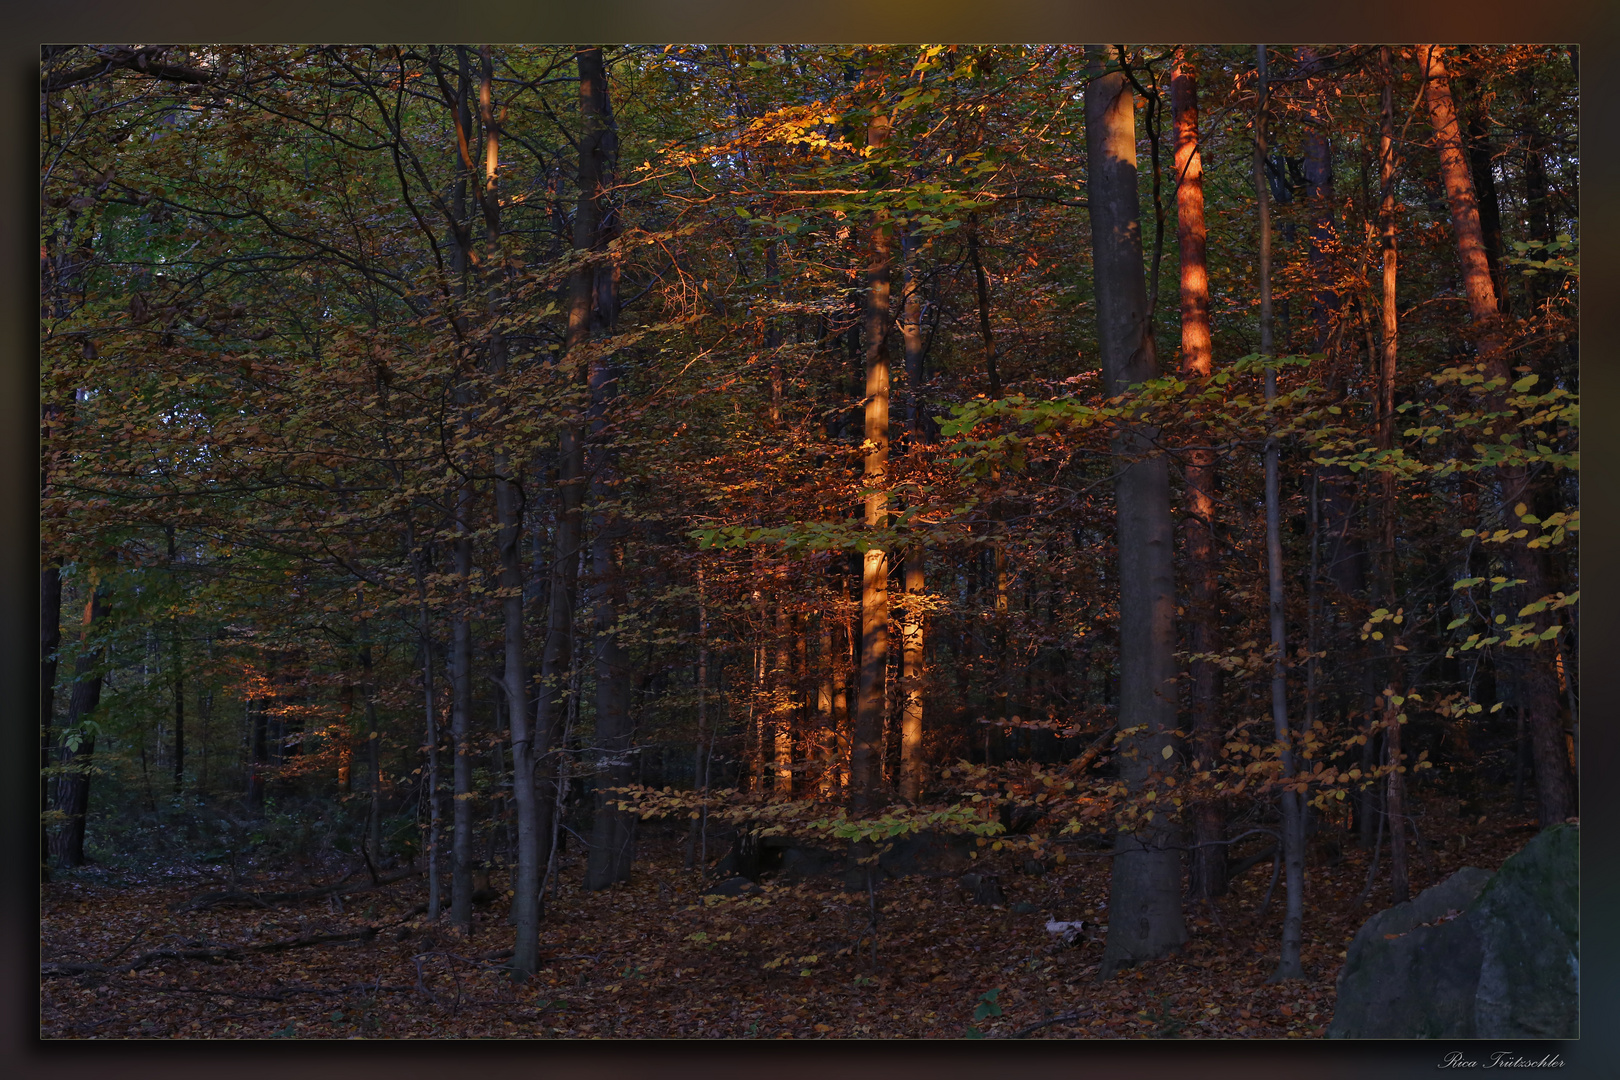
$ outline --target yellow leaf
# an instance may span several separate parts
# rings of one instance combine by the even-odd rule
[[[1173,748],[1167,744],[1162,751],[1162,757],[1169,760],[1173,755]]]

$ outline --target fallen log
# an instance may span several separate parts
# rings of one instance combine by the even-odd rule
[[[234,889],[200,895],[171,906],[170,910],[176,913],[198,911],[229,904],[266,907],[278,904],[294,903],[337,895],[351,895],[375,890],[422,873],[422,869],[407,869],[393,874],[377,876],[373,881],[349,886],[350,882],[359,874],[358,870],[352,871],[335,884],[304,890],[267,893],[257,893]]]
[[[201,960],[216,962],[244,960],[249,954],[279,952],[296,948],[350,941],[370,941],[378,935],[381,927],[368,926],[355,931],[333,934],[305,934],[295,938],[247,946],[224,945],[202,948],[153,950],[139,955],[128,961],[116,963],[43,963],[40,974],[46,977],[92,973],[135,971],[164,959]]]

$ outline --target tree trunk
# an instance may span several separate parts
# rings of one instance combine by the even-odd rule
[[[1515,378],[1510,368],[1475,193],[1454,108],[1441,46],[1429,45],[1418,48],[1425,79],[1425,97],[1439,152],[1440,171],[1451,217],[1471,319],[1478,330],[1478,353],[1489,377],[1502,383],[1486,402],[1491,411],[1508,412],[1505,389]],[[1575,809],[1573,783],[1560,715],[1557,687],[1550,663],[1528,648],[1510,661],[1521,692],[1521,706],[1527,710],[1535,768],[1540,820],[1543,827],[1563,822]],[[1508,577],[1523,580],[1525,584],[1504,591],[1507,609],[1515,611],[1547,594],[1547,573],[1541,553],[1516,542],[1506,545],[1503,555]],[[1522,465],[1508,464],[1496,467],[1500,520],[1508,526],[1518,517],[1515,507],[1527,498],[1530,475]],[[1550,615],[1545,611],[1524,617],[1536,635],[1550,627]],[[1502,434],[1516,434],[1512,421],[1498,421],[1488,441]]]
[[[924,619],[919,603],[908,601],[901,626],[903,699],[901,728],[900,795],[913,803],[920,798],[926,765],[923,748],[925,654]],[[922,328],[922,288],[916,248],[909,232],[901,239],[906,284],[901,324],[908,398],[908,419],[913,445],[921,447],[932,443],[936,427],[927,413],[923,371],[925,344]],[[920,543],[911,547],[904,562],[904,587],[908,596],[915,598],[925,589],[924,569],[927,550]]]
[[[105,650],[87,648],[88,637],[105,615],[105,590],[93,576],[90,582],[92,594],[85,608],[80,638],[81,650],[75,664],[75,676],[59,754],[56,808],[64,818],[53,838],[53,850],[59,867],[76,867],[85,864],[84,843],[95,739],[93,730],[80,730],[99,704],[103,682],[100,667]]]
[[[1119,774],[1134,800],[1154,791],[1169,766],[1161,751],[1172,746],[1176,721],[1175,613],[1172,566],[1173,533],[1167,460],[1151,451],[1157,433],[1126,424],[1112,442],[1116,466],[1117,545],[1120,562],[1120,728],[1141,728],[1117,754]],[[1104,52],[1095,50],[1085,98],[1089,188],[1098,331],[1107,394],[1114,396],[1159,374],[1148,310],[1139,219],[1134,94],[1123,72],[1103,74]],[[1116,837],[1109,900],[1109,929],[1099,975],[1177,949],[1188,940],[1181,907],[1180,838],[1170,816],[1145,809],[1138,828],[1120,828]]]
[[[707,689],[709,677],[708,618],[703,568],[700,563],[695,570],[698,611],[698,650],[695,680],[697,724],[696,745],[694,751],[694,770],[693,787],[702,794],[706,804],[691,818],[685,854],[685,867],[690,870],[696,865],[706,865],[707,785],[706,769],[711,751],[707,719]]]
[[[591,471],[592,523],[590,603],[595,637],[597,797],[585,887],[595,891],[630,877],[634,816],[608,805],[618,798],[605,790],[630,783],[631,730],[628,709],[630,655],[618,637],[618,623],[627,601],[622,563],[626,528],[614,505],[617,479],[606,413],[617,392],[618,368],[611,354],[594,356],[589,364],[590,432],[599,456]],[[585,130],[580,146],[580,213],[590,228],[585,234],[576,220],[576,248],[586,239],[592,252],[602,253],[617,233],[617,218],[607,197],[617,167],[617,135],[601,50],[595,48],[578,52],[581,107]],[[600,259],[590,266],[589,296],[574,295],[569,328],[578,314],[586,315],[587,337],[601,339],[612,333],[617,314],[617,267]]]
[[[776,655],[771,683],[773,754],[773,792],[779,797],[791,797],[794,788],[792,719],[794,707],[790,668],[791,663],[789,618],[782,598],[786,590],[785,567],[779,567],[776,577],[777,591],[775,614]]]
[[[1281,544],[1279,444],[1275,436],[1268,436],[1265,447],[1265,504],[1270,636],[1272,656],[1271,707],[1275,741],[1279,748],[1281,776],[1286,783],[1295,775],[1292,735],[1287,709],[1285,602]],[[1303,798],[1287,783],[1280,792],[1282,828],[1281,845],[1285,876],[1286,898],[1279,964],[1270,981],[1304,978],[1301,961],[1303,906]],[[1261,299],[1261,354],[1269,359],[1273,354],[1271,311],[1269,186],[1265,177],[1268,97],[1266,47],[1259,46],[1259,106],[1256,119],[1255,183],[1259,204],[1260,226],[1259,270]],[[1268,405],[1276,398],[1276,370],[1266,370],[1264,393]]]
[[[54,748],[54,693],[58,664],[58,650],[60,646],[61,564],[59,559],[52,559],[41,572],[40,700],[41,704],[40,725],[40,855],[42,880],[49,880],[48,856],[50,847],[45,815],[50,809],[50,794],[52,786],[47,779],[51,767]]]
[[[1202,169],[1199,144],[1196,72],[1186,63],[1179,65],[1170,83],[1174,133],[1178,247],[1180,256],[1181,375],[1190,381],[1209,379],[1213,371]],[[1196,657],[1210,657],[1219,646],[1218,567],[1214,542],[1216,453],[1211,446],[1196,446],[1185,453],[1184,548],[1187,569],[1189,629],[1188,649]],[[1203,899],[1226,894],[1225,810],[1220,799],[1199,799],[1192,808],[1194,849],[1189,864],[1189,896]],[[1193,728],[1194,772],[1214,770],[1220,761],[1222,742],[1219,718],[1219,667],[1210,659],[1193,659],[1189,666],[1189,700]]]
[[[452,748],[451,923],[466,933],[471,933],[473,880],[473,766],[471,721],[473,704],[473,644],[470,612],[472,563],[471,519],[473,496],[471,481],[458,482],[455,498],[455,534],[451,543],[456,605],[451,628],[451,712],[450,737]]]
[[[850,761],[851,809],[863,815],[881,803],[881,742],[886,699],[884,679],[888,658],[889,605],[887,551],[876,543],[864,553],[862,574],[860,676]],[[864,319],[866,385],[865,389],[864,430],[866,446],[863,475],[866,526],[873,530],[887,526],[890,376],[887,337],[890,319],[890,279],[891,241],[886,213],[878,211],[869,225],[866,305]],[[867,143],[872,150],[881,151],[888,143],[890,120],[876,111],[867,125]],[[865,72],[870,91],[875,99],[882,86],[883,72],[874,62]]]
[[[372,858],[380,860],[382,856],[381,798],[382,794],[380,734],[378,726],[369,621],[362,616],[359,655],[362,673],[367,736],[367,761],[369,796],[368,811],[368,836]]]
[[[1378,377],[1378,449],[1387,452],[1393,448],[1395,424],[1394,386],[1399,347],[1397,293],[1398,259],[1396,225],[1393,75],[1389,63],[1389,49],[1384,47],[1380,58],[1383,76],[1379,154],[1382,195],[1380,212],[1382,239],[1381,353]],[[1403,694],[1400,658],[1394,646],[1399,636],[1392,626],[1384,644],[1389,679],[1383,697],[1386,764],[1390,770],[1386,781],[1385,810],[1390,839],[1392,903],[1404,903],[1410,894],[1405,836],[1400,711],[1394,695]],[[1382,537],[1379,565],[1379,591],[1382,607],[1396,611],[1395,549],[1397,526],[1396,478],[1393,472],[1383,471],[1379,473]]]
[[[435,685],[433,659],[435,644],[432,638],[427,598],[424,553],[420,552],[415,542],[414,522],[407,519],[407,541],[417,588],[419,649],[421,658],[425,721],[425,743],[427,750],[427,791],[429,807],[429,821],[427,841],[428,873],[428,922],[436,922],[441,915],[440,869],[441,805],[439,795],[439,735],[436,717]]]
[[[924,714],[923,681],[925,676],[924,623],[919,598],[924,589],[924,548],[916,544],[910,550],[904,562],[904,586],[908,600],[901,627],[902,645],[901,687],[903,692],[901,727],[899,785],[901,797],[914,803],[921,799],[926,763],[923,750],[923,722]]]

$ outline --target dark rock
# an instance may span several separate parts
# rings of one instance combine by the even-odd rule
[[[782,877],[814,877],[837,873],[843,869],[844,860],[840,854],[811,846],[806,845],[788,847],[782,850],[780,873]]]
[[[1545,830],[1505,864],[1479,897],[1475,907],[1481,926],[1482,957],[1475,1002],[1475,1021],[1479,1038],[1578,1038],[1579,968],[1579,835],[1576,827],[1561,825]]]
[[[972,865],[971,853],[976,846],[976,838],[970,835],[956,835],[930,830],[924,830],[886,842],[887,849],[880,854],[879,866],[887,877],[896,878],[917,875],[937,878],[957,875]]]
[[[1026,875],[1035,876],[1041,876],[1045,874],[1047,870],[1045,863],[1038,859],[1032,858],[1024,861],[1022,865],[1022,870]]]
[[[721,881],[707,890],[707,895],[733,897],[757,894],[761,890],[757,884],[743,876],[737,876]]]
[[[1038,909],[1037,905],[1031,902],[1025,901],[1021,901],[1013,904],[1010,909],[1013,914],[1024,915],[1037,913]]]
[[[1578,831],[1570,826],[1556,826],[1543,832],[1503,864],[1498,874],[1467,867],[1413,899],[1372,916],[1357,933],[1338,978],[1338,1000],[1328,1036],[1342,1038],[1576,1038],[1578,1026]]]
[[[995,877],[976,873],[966,873],[957,880],[959,889],[972,903],[989,906],[1006,904],[1006,897]]]

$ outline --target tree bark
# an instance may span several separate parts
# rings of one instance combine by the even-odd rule
[[[1282,787],[1279,796],[1282,823],[1281,840],[1286,896],[1279,964],[1270,981],[1304,978],[1301,962],[1303,907],[1303,799],[1288,782],[1295,776],[1293,741],[1287,707],[1285,602],[1281,544],[1279,444],[1274,435],[1267,438],[1265,448],[1265,504],[1270,636],[1272,658],[1271,707],[1275,742],[1279,750]],[[1258,58],[1259,102],[1256,119],[1255,183],[1259,205],[1260,231],[1259,269],[1261,300],[1261,354],[1268,359],[1273,355],[1270,268],[1270,240],[1269,186],[1264,172],[1267,149],[1268,95],[1266,47],[1261,45]],[[1276,397],[1276,370],[1267,369],[1264,379],[1265,399],[1269,405]]]
[[[52,840],[58,867],[76,867],[85,864],[84,844],[95,739],[93,730],[80,730],[99,704],[103,683],[100,667],[105,650],[87,648],[89,636],[105,615],[105,589],[93,576],[90,582],[92,595],[85,608],[80,636],[81,650],[75,664],[75,678],[59,754],[56,808],[65,817]]]
[[[1451,217],[1471,319],[1478,332],[1478,355],[1489,377],[1500,382],[1485,404],[1494,412],[1507,411],[1506,388],[1515,378],[1509,363],[1473,184],[1451,94],[1441,46],[1429,45],[1418,47],[1425,83],[1425,97],[1440,159],[1440,172]],[[1527,709],[1536,777],[1540,823],[1545,827],[1565,821],[1575,810],[1574,788],[1560,715],[1556,682],[1550,663],[1527,649],[1525,654],[1508,660],[1520,689],[1522,707]],[[1504,591],[1507,608],[1515,611],[1547,594],[1547,572],[1541,554],[1516,542],[1507,544],[1503,554],[1508,576],[1525,583]],[[1507,464],[1496,467],[1500,520],[1506,525],[1518,518],[1514,508],[1527,498],[1530,475],[1522,465]],[[1524,617],[1538,635],[1550,626],[1550,616],[1545,611]],[[1518,436],[1511,421],[1498,421],[1489,436],[1492,442],[1500,435]]]
[[[426,914],[429,922],[438,922],[441,912],[440,871],[441,804],[439,793],[439,733],[437,725],[433,657],[435,646],[432,636],[426,589],[426,555],[417,547],[413,520],[407,519],[407,544],[417,588],[419,648],[421,659],[425,722],[425,744],[427,752],[427,789],[429,808],[429,821],[427,841],[428,873],[428,908]]]
[[[627,879],[631,871],[634,816],[608,805],[618,798],[604,790],[630,783],[631,730],[628,711],[629,653],[618,637],[618,623],[627,601],[622,563],[626,527],[615,506],[617,480],[607,413],[617,393],[618,367],[610,353],[591,356],[588,373],[590,396],[589,431],[598,456],[591,470],[592,523],[590,603],[595,641],[597,782],[598,790],[585,886],[593,891]],[[590,230],[583,235],[576,220],[576,248],[587,238],[591,252],[602,253],[617,233],[617,220],[607,194],[614,182],[618,151],[617,134],[601,49],[591,48],[577,53],[584,135],[580,143],[580,213]],[[576,314],[586,314],[589,340],[610,336],[617,316],[617,267],[600,258],[591,265],[588,297],[575,292],[570,327]]]
[[[48,880],[50,844],[45,815],[49,811],[52,784],[47,781],[54,753],[54,692],[57,673],[60,642],[61,580],[61,562],[53,558],[41,572],[40,600],[41,606],[40,671],[40,825],[39,842],[42,880]]]
[[[1117,754],[1119,774],[1136,800],[1154,790],[1169,764],[1161,752],[1172,745],[1176,723],[1175,611],[1172,564],[1174,538],[1167,460],[1151,449],[1157,433],[1127,423],[1113,441],[1120,583],[1120,727],[1141,729]],[[1139,217],[1134,95],[1123,72],[1103,73],[1104,53],[1092,52],[1092,76],[1085,93],[1088,181],[1098,328],[1106,393],[1114,397],[1159,374],[1148,310]],[[1121,827],[1116,835],[1109,905],[1109,929],[1099,975],[1177,949],[1188,940],[1181,907],[1182,888],[1178,830],[1170,816],[1145,808],[1138,827]]]
[[[924,712],[923,681],[925,677],[924,622],[919,600],[924,588],[924,549],[917,544],[911,548],[904,562],[904,587],[908,599],[902,622],[902,669],[901,673],[902,703],[899,784],[901,797],[912,802],[920,801],[926,764],[923,750]]]
[[[1218,569],[1214,543],[1216,454],[1212,446],[1195,446],[1185,453],[1183,514],[1189,621],[1188,649],[1196,657],[1189,664],[1189,705],[1192,713],[1194,772],[1214,770],[1220,761],[1222,740],[1218,713],[1220,668],[1210,658],[1219,642]],[[1172,122],[1175,134],[1174,164],[1176,177],[1177,235],[1180,259],[1181,375],[1190,381],[1205,380],[1213,374],[1204,202],[1198,128],[1197,75],[1189,64],[1179,64],[1171,81]],[[1226,893],[1225,811],[1220,799],[1199,799],[1192,808],[1194,849],[1189,864],[1189,896],[1204,899]]]
[[[872,530],[887,526],[890,374],[887,340],[890,318],[890,279],[891,245],[887,216],[879,210],[869,224],[868,238],[867,292],[864,319],[865,357],[864,463],[865,525]],[[856,814],[864,814],[881,803],[881,742],[886,699],[885,674],[888,658],[889,605],[887,551],[876,543],[864,553],[862,575],[860,677],[851,753],[851,805]],[[888,144],[890,119],[877,110],[867,125],[867,146],[879,152]],[[867,68],[866,79],[874,99],[881,90],[883,74],[875,62]]]
[[[1382,195],[1380,212],[1382,243],[1381,351],[1378,378],[1378,449],[1387,452],[1393,448],[1395,421],[1394,390],[1399,346],[1397,294],[1398,259],[1396,225],[1393,78],[1386,46],[1380,56],[1383,78],[1379,155]],[[1399,708],[1393,697],[1403,693],[1401,664],[1394,646],[1399,635],[1391,629],[1385,647],[1388,682],[1382,699],[1387,775],[1384,805],[1390,839],[1392,903],[1404,903],[1410,894],[1404,819],[1404,789]],[[1397,525],[1396,481],[1392,471],[1379,472],[1382,538],[1379,566],[1379,592],[1383,607],[1396,611],[1395,549]]]

